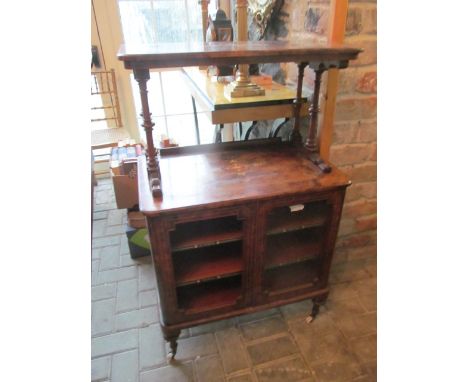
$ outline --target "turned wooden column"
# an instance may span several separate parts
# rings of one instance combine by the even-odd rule
[[[210,2],[210,0],[200,0],[197,2],[201,5],[202,19],[202,25],[203,41],[207,40],[206,39],[206,33],[208,26],[208,6]]]
[[[134,69],[134,76],[139,86],[142,109],[141,115],[143,119],[142,127],[144,128],[146,137],[147,147],[146,151],[148,175],[150,181],[150,185],[153,196],[162,196],[161,188],[159,163],[157,158],[158,152],[154,145],[153,137],[152,133],[154,124],[152,121],[151,115],[149,107],[147,86],[147,82],[150,78],[149,69]]]
[[[304,72],[307,63],[298,63],[298,79],[297,86],[296,97],[293,103],[294,107],[294,124],[292,132],[290,138],[291,141],[297,145],[302,144],[302,137],[300,133],[300,112],[302,105],[302,92]]]
[[[250,82],[249,69],[249,64],[239,64],[238,69],[235,76],[235,80],[225,87],[225,95],[228,99],[238,97],[257,96],[261,96],[265,95],[265,90],[257,85]],[[248,0],[236,0],[237,21],[236,25],[237,39],[238,42],[248,41],[247,15],[248,9]]]
[[[313,67],[315,73],[314,90],[310,107],[309,112],[310,119],[307,139],[305,144],[305,148],[311,152],[311,159],[313,163],[319,167],[321,171],[327,173],[331,171],[331,167],[324,162],[320,157],[319,153],[318,138],[317,129],[318,131],[318,117],[320,110],[319,106],[320,90],[321,81],[322,75],[325,70],[324,66],[320,64],[320,65]]]

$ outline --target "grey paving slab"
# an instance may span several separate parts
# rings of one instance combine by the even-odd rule
[[[93,238],[92,241],[92,247],[94,248],[98,248],[107,246],[111,246],[120,244],[120,238],[117,236],[104,236],[102,237]]]
[[[361,375],[365,372],[357,362],[351,361],[348,359],[340,358],[336,360],[331,360],[316,364],[312,366],[313,371],[314,371],[318,381],[335,382],[348,382]]]
[[[371,335],[363,337],[358,338],[350,341],[350,343],[354,352],[360,360],[362,362],[368,362],[372,361],[376,359],[377,351],[377,338],[376,334],[371,334]]]
[[[93,301],[112,298],[116,296],[117,287],[117,283],[108,283],[110,284],[105,284],[94,286],[91,288],[91,292],[92,300]]]
[[[101,237],[105,235],[106,227],[107,229],[107,224],[105,220],[98,220],[93,222],[93,228],[92,237],[94,238]]]
[[[128,254],[130,253],[128,244],[128,240],[125,234],[120,236],[120,241],[119,254],[121,255]]]
[[[201,382],[225,382],[224,373],[221,361],[219,355],[213,355],[199,358],[195,360],[195,366],[196,370],[197,380]]]
[[[124,233],[125,233],[125,228],[123,225],[119,224],[120,225],[108,226],[107,226],[105,231],[105,235],[120,235]]]
[[[217,349],[214,335],[212,333],[208,333],[194,337],[190,337],[183,339],[178,340],[177,360],[182,361],[192,359],[198,356],[203,356],[213,354],[217,352]],[[169,344],[166,344],[166,350],[168,354],[170,350]]]
[[[294,337],[302,353],[307,361],[311,364],[322,361],[333,359],[339,356],[347,356],[350,354],[350,350],[343,336],[340,332],[335,332],[320,336],[314,336]]]
[[[126,212],[125,210],[117,209],[113,210],[110,210],[108,214],[107,222],[107,226],[121,225],[123,213],[124,215]]]
[[[139,293],[139,302],[140,308],[157,305],[157,301],[158,303],[156,288],[152,290],[144,291]]]
[[[308,315],[310,315],[312,308],[312,304],[311,300],[306,300],[296,303],[290,304],[280,307],[280,310],[283,316],[287,320],[296,319],[301,318],[306,319]]]
[[[236,319],[234,318],[230,318],[232,319],[221,320],[217,321],[207,324],[197,326],[190,328],[190,334],[191,336],[195,336],[206,333],[212,333],[232,327],[236,324]]]
[[[135,349],[138,347],[138,330],[135,329],[127,331],[121,332],[98,337],[92,338],[91,347],[91,352],[92,358],[98,357],[128,350]]]
[[[330,290],[329,297],[327,297],[331,300],[336,301],[344,299],[356,298],[358,295],[358,293],[351,282],[346,282],[344,283],[336,284],[331,287]]]
[[[100,260],[92,260],[91,265],[91,271],[94,272],[98,272],[99,270],[99,268]]]
[[[370,293],[366,294],[362,294],[358,296],[362,305],[368,312],[375,312],[377,309],[377,294],[375,293]]]
[[[240,323],[246,323],[250,322],[257,321],[264,318],[279,314],[279,309],[277,308],[274,308],[263,311],[259,311],[254,313],[242,315],[238,317],[239,324]]]
[[[356,315],[360,315],[366,312],[360,301],[358,297],[351,298],[342,300],[330,300],[332,299],[327,300],[326,306],[328,313],[334,317],[339,317]]]
[[[102,220],[106,220],[108,215],[108,211],[100,211],[98,212],[94,212],[93,215],[93,220],[95,221]]]
[[[114,323],[115,299],[110,299],[97,301],[92,303],[92,336],[100,335],[112,332]]]
[[[139,259],[132,259],[130,255],[128,253],[126,254],[120,255],[120,265],[121,267],[132,266],[137,266],[143,262]]]
[[[283,332],[287,332],[287,326],[284,321],[280,316],[276,316],[264,319],[250,323],[244,324],[240,326],[244,339],[248,341],[260,338],[269,336]]]
[[[229,374],[241,370],[246,369],[250,367],[248,360],[246,351],[241,340],[241,332],[236,328],[229,328],[215,333],[216,340],[225,372]]]
[[[374,277],[367,277],[367,278],[360,280],[354,281],[352,284],[353,288],[361,295],[372,293],[375,293],[377,289],[377,279]]]
[[[112,382],[139,382],[139,369],[138,354],[138,350],[132,350],[132,351],[120,353],[113,355],[112,364],[112,370],[111,374]]]
[[[314,380],[314,376],[303,360],[298,357],[289,360],[277,362],[266,366],[255,369],[256,376],[259,382],[282,382],[289,381],[287,382],[301,381],[308,379]]]
[[[91,378],[92,382],[104,381],[110,377],[111,356],[106,356],[104,357],[96,358],[91,361]]]
[[[158,313],[156,307],[150,307],[117,314],[115,317],[115,331],[122,331],[134,328],[142,328],[158,322]]]
[[[310,323],[307,323],[305,318],[299,318],[288,322],[289,329],[296,339],[305,338],[312,341],[315,337],[324,335],[335,332],[338,332],[338,329],[335,324],[331,317],[328,313],[322,312]]]
[[[152,370],[140,373],[140,382],[190,382],[194,381],[194,372],[193,363],[191,362],[183,363],[175,362],[169,366],[167,366]]]
[[[131,310],[135,309],[139,307],[138,292],[138,281],[135,279],[131,279],[129,280],[119,281],[117,285],[116,310],[116,312],[122,312]]]
[[[278,338],[247,346],[247,351],[251,359],[254,366],[288,356],[299,352],[298,348],[291,338],[288,336],[283,336]]]
[[[166,364],[166,358],[165,341],[164,341],[160,326],[158,324],[154,324],[147,327],[139,329],[139,353],[140,369],[148,369]]]
[[[126,267],[108,270],[100,271],[98,275],[98,284],[110,283],[125,280],[132,279],[137,277],[137,267],[132,266],[130,267]]]
[[[249,373],[236,376],[229,378],[227,378],[227,382],[254,382],[254,378],[252,374],[252,373],[249,372]]]
[[[340,316],[334,319],[335,322],[338,327],[345,336],[346,338],[351,339],[371,334],[376,333],[377,327],[377,316],[375,312],[356,316]]]
[[[154,267],[150,264],[144,264],[138,266],[139,274],[139,291],[151,290],[156,288],[156,280]]]
[[[119,247],[117,246],[106,246],[101,249],[100,256],[100,271],[105,270],[112,269],[120,267]]]

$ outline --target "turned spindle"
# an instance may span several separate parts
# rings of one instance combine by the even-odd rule
[[[331,171],[331,167],[328,165],[320,158],[318,142],[317,143],[318,116],[320,111],[319,104],[320,90],[321,80],[324,69],[322,65],[318,66],[320,67],[314,69],[315,73],[314,90],[311,103],[309,110],[309,115],[310,119],[308,132],[308,136],[305,144],[305,148],[311,152],[311,159],[314,164],[318,166],[321,171],[327,173]]]
[[[149,107],[148,97],[147,82],[150,78],[150,74],[148,69],[135,69],[134,74],[135,80],[138,82],[142,108],[141,116],[143,119],[143,123],[141,126],[144,128],[147,142],[147,164],[148,174],[150,181],[150,185],[153,196],[161,196],[160,170],[158,160],[157,158],[158,152],[154,145],[153,137],[152,133],[154,124],[152,121],[151,115]]]
[[[296,92],[296,97],[293,103],[294,107],[294,124],[290,139],[294,144],[298,145],[302,143],[302,137],[300,133],[300,112],[302,105],[302,92],[304,72],[307,63],[298,63],[298,80]]]

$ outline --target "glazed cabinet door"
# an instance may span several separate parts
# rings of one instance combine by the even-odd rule
[[[323,292],[328,282],[328,273],[334,246],[344,193],[345,191],[289,197],[276,200],[266,203],[259,208],[259,249],[260,257],[258,267],[258,272],[260,276],[259,288],[257,298],[258,303],[267,303],[285,299],[299,298],[303,295],[311,295],[315,292]]]
[[[201,319],[218,315],[241,308],[249,303],[249,265],[252,231],[252,208],[241,206],[240,207],[224,208],[173,215],[165,219],[163,231],[165,245],[160,246],[160,253],[155,247],[155,265],[157,274],[165,273],[167,279],[167,285],[159,285],[160,297],[166,297],[167,304],[161,307],[166,324],[172,324],[184,321]],[[158,266],[158,262],[166,264],[163,270]]]

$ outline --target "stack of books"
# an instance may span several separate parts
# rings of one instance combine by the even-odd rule
[[[114,147],[112,148],[110,158],[110,166],[111,170],[114,175],[127,175],[132,168],[136,165],[138,156],[145,154],[144,153],[144,147],[140,144],[133,144],[135,145],[130,145]]]

